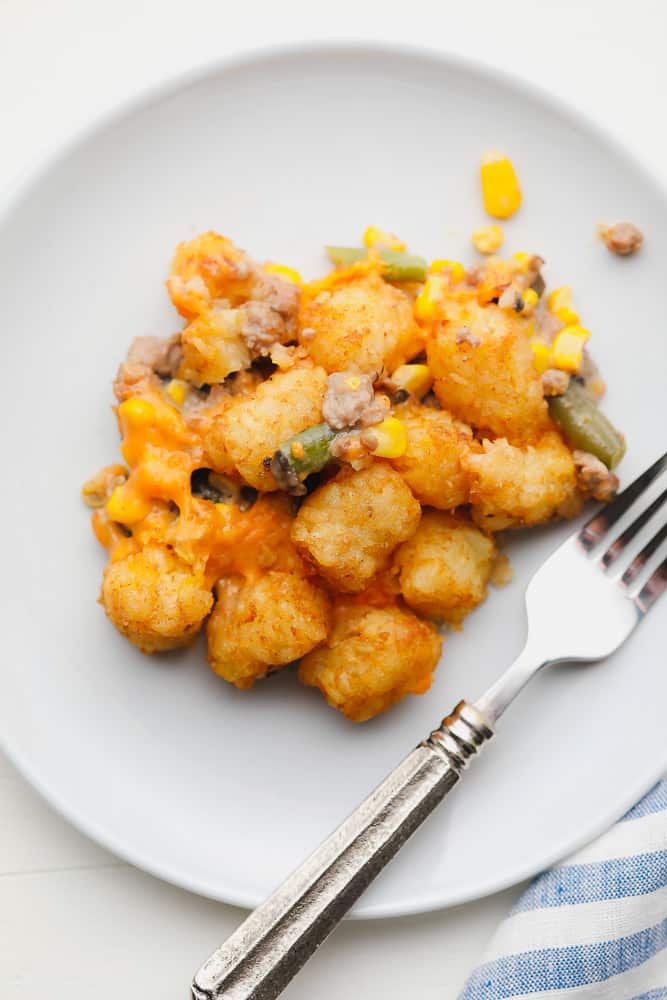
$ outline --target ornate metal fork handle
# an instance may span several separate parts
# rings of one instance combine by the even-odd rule
[[[652,562],[667,539],[667,523],[663,523],[629,563],[619,557],[627,555],[634,538],[641,544],[646,527],[667,501],[667,488],[627,525],[627,513],[667,469],[667,453],[557,550],[536,573],[525,592],[529,623],[528,641],[522,654],[474,706],[461,702],[432,735],[412,751],[330,837],[252,914],[196,974],[192,987],[193,1000],[274,1000],[399,849],[457,783],[466,765],[490,739],[495,722],[531,677],[545,665],[565,660],[594,661],[605,657],[619,647],[667,587],[667,557],[651,572]],[[557,602],[560,615],[552,614]]]
[[[457,782],[469,759],[492,737],[492,731],[475,708],[462,701],[430,737],[412,751],[333,834],[240,927],[221,950],[215,953],[197,973],[191,993],[196,1000],[218,998],[268,1000],[277,996],[396,853]]]

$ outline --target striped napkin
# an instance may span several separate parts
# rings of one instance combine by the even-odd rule
[[[541,876],[526,891],[495,934],[482,964],[472,975],[458,1000],[499,1000],[507,997],[529,1000],[667,1000],[667,779],[663,780],[602,837]]]

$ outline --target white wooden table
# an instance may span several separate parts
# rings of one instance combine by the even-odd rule
[[[435,45],[505,67],[557,92],[614,131],[667,183],[667,63],[664,52],[667,6],[659,0],[517,0],[502,6],[495,0],[476,0],[471,4],[415,1],[401,5],[340,0],[335,4],[281,2],[227,5],[223,0],[113,0],[0,0],[0,191],[31,162],[107,108],[168,76],[239,49],[291,40],[322,38],[382,38]],[[243,917],[239,910],[197,898],[133,869],[81,836],[39,799],[4,757],[0,756],[0,996],[5,1000],[89,1000],[113,1000],[134,996],[154,1000],[185,1000],[192,971]],[[433,994],[444,1000],[454,998],[521,886],[485,900],[425,917],[343,925],[284,994],[293,1000],[363,997],[367,1000],[413,1000]]]

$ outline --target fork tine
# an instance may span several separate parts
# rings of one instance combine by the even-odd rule
[[[667,537],[667,521],[655,535],[634,558],[625,571],[621,579],[621,583],[627,586],[635,580],[648,561]]]
[[[635,604],[644,614],[648,612],[653,605],[667,588],[667,558],[664,559],[648,580],[634,600]]]
[[[602,558],[603,565],[608,568],[612,565],[631,541],[648,522],[664,503],[667,498],[667,489],[665,489],[613,542],[605,552]]]
[[[597,545],[602,539],[611,526],[616,523],[648,486],[667,468],[667,453],[665,453],[651,466],[646,470],[632,483],[616,496],[614,500],[595,515],[584,525],[579,534],[579,540],[585,551],[589,551]]]

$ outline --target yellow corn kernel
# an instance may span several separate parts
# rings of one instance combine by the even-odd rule
[[[551,359],[549,347],[545,343],[538,341],[533,341],[531,345],[533,353],[533,360],[534,366],[541,375],[550,367]]]
[[[394,234],[387,232],[376,226],[372,225],[365,230],[363,237],[363,243],[369,249],[384,249],[401,252],[406,250],[406,243],[401,240]]]
[[[549,296],[547,301],[548,309],[562,321],[566,326],[578,324],[580,321],[579,316],[572,304],[572,291],[570,286],[560,286],[552,291]]]
[[[415,318],[421,322],[428,322],[438,317],[441,310],[442,300],[447,291],[446,282],[443,277],[437,275],[428,278],[416,299],[414,305]]]
[[[424,364],[405,364],[396,369],[391,376],[390,381],[400,389],[404,390],[417,398],[422,398],[430,389],[434,381],[433,376],[428,366]]]
[[[496,151],[488,151],[482,159],[480,173],[484,205],[487,212],[494,217],[506,219],[513,215],[521,205],[522,197],[520,186],[512,163],[503,153]]]
[[[486,254],[494,254],[501,246],[504,239],[503,231],[500,226],[491,223],[491,225],[480,227],[473,231],[471,238],[473,244],[479,253]]]
[[[589,331],[576,325],[567,326],[557,334],[552,345],[552,362],[555,367],[568,372],[575,372],[580,368],[583,358],[583,350],[585,342],[589,336]]]
[[[525,316],[531,316],[539,300],[539,297],[536,291],[531,288],[527,288],[522,294],[524,305],[521,314]]]
[[[458,284],[462,282],[465,276],[465,269],[462,263],[446,259],[437,259],[432,261],[429,269],[430,273],[437,274],[448,272],[450,279],[453,284]]]
[[[297,285],[302,285],[302,277],[298,271],[283,264],[272,262],[270,262],[264,265],[264,272],[271,274],[276,274]]]
[[[524,252],[518,252],[512,255],[516,265],[516,269],[521,273],[525,273],[528,269],[534,259],[535,255]]]
[[[106,507],[108,515],[113,521],[127,525],[137,523],[147,516],[151,509],[151,503],[138,495],[134,490],[123,484],[115,488],[108,501]]]
[[[148,425],[154,421],[156,414],[155,408],[151,402],[138,397],[131,397],[120,404],[118,408],[118,412],[121,418],[129,424],[136,427]]]
[[[166,388],[167,395],[178,405],[182,405],[187,394],[188,388],[188,383],[180,379],[172,379],[168,384]]]
[[[404,423],[396,417],[388,417],[379,424],[369,428],[370,433],[374,436],[378,443],[372,449],[372,453],[378,457],[389,458],[397,458],[403,455],[407,448],[407,432]]]
[[[555,311],[555,315],[567,326],[579,324],[580,320],[579,314],[573,308],[565,306]]]

